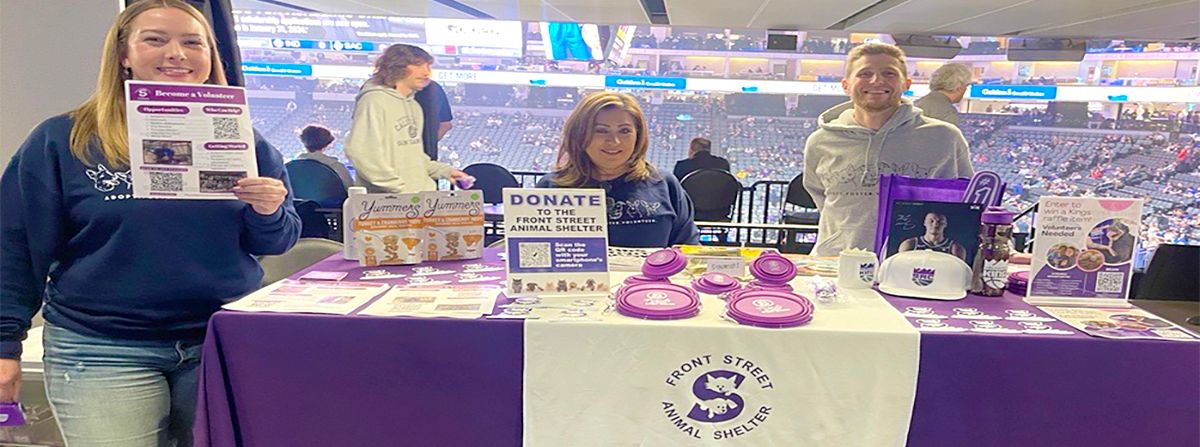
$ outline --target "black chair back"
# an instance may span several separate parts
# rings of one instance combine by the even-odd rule
[[[1158,246],[1144,274],[1140,279],[1134,296],[1139,299],[1164,300],[1200,301],[1200,246],[1164,244]]]
[[[816,209],[817,207],[814,200],[808,191],[803,187],[803,174],[798,174],[788,184],[785,200],[787,204],[791,204],[806,209]]]
[[[323,208],[341,208],[347,196],[347,191],[344,184],[333,169],[316,160],[301,159],[288,162],[285,166],[288,173],[295,198],[315,201]]]
[[[301,220],[301,237],[312,238],[329,238],[331,230],[326,216],[317,210],[321,206],[314,200],[294,199],[293,203],[297,213]]]
[[[684,189],[692,200],[694,205],[694,218],[698,221],[731,222],[734,208],[743,188],[741,183],[733,175],[726,171],[714,169],[701,169],[688,174],[681,182]]]
[[[484,203],[494,204],[503,203],[502,188],[521,188],[520,184],[511,172],[502,166],[490,163],[476,163],[466,167],[462,170],[476,179],[472,189],[483,191]]]

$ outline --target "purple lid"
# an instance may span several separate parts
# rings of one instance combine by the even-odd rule
[[[742,324],[763,327],[792,327],[802,325],[810,321],[813,307],[808,299],[790,292],[762,290],[741,293],[727,303],[727,316]]]
[[[795,265],[788,259],[777,253],[771,252],[764,252],[751,263],[750,270],[752,275],[766,283],[786,283],[792,280],[796,275],[797,271]]]
[[[1001,206],[989,206],[984,212],[982,216],[982,222],[991,224],[1010,225],[1012,224],[1016,213],[1012,212]]]
[[[1009,275],[1006,290],[1018,295],[1025,295],[1027,291],[1028,285],[1029,271],[1022,271],[1020,272],[1015,272]]]
[[[651,319],[679,319],[692,317],[699,312],[699,301],[694,292],[685,287],[672,284],[641,284],[622,288],[616,299],[616,306],[619,313],[628,316]]]
[[[642,275],[634,275],[626,278],[623,282],[623,284],[630,285],[638,284],[657,283],[669,283],[669,280],[665,278],[653,278]]]
[[[731,276],[723,273],[715,272],[706,272],[692,282],[692,287],[699,292],[716,295],[738,289],[740,287],[738,281]]]
[[[643,274],[647,277],[656,278],[664,278],[669,277],[680,272],[686,267],[687,261],[686,257],[679,251],[674,249],[663,249],[654,252],[647,256],[643,264],[642,269]]]

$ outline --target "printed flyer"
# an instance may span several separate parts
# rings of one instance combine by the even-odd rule
[[[1132,260],[1140,230],[1142,199],[1070,197],[1042,196],[1039,201],[1029,285],[1025,300],[1031,304],[1050,305],[1110,307],[1126,307],[1132,276]]]
[[[126,113],[133,194],[134,198],[203,199],[237,199],[231,190],[241,178],[258,177],[254,136],[244,88],[215,85],[126,81]]]
[[[506,188],[503,192],[505,208],[505,227],[507,262],[507,295],[522,296],[568,294],[607,294],[609,287],[609,269],[607,259],[607,209],[605,192],[601,189],[528,189]]]
[[[348,315],[374,297],[390,288],[387,284],[356,282],[304,281],[283,280],[256,291],[236,301],[223,305],[224,309],[236,311],[261,312],[316,313]]]
[[[1168,321],[1146,311],[1135,308],[1083,308],[1061,307],[1040,307],[1041,310],[1083,332],[1096,337],[1119,339],[1143,339],[1185,341],[1200,341],[1200,338]]]

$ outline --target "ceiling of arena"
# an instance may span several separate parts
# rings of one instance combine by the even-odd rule
[[[609,24],[650,24],[650,12],[664,12],[671,26],[770,29],[813,31],[900,33],[975,36],[1083,37],[1087,38],[1193,40],[1200,37],[1200,0],[840,0],[836,1],[792,0],[436,0],[419,1],[398,0],[233,0],[234,8],[451,18],[481,18],[536,21],[561,21]]]

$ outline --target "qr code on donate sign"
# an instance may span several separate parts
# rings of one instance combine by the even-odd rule
[[[518,246],[519,263],[518,264],[520,268],[550,268],[551,264],[550,243],[541,242],[543,243],[519,243]]]
[[[183,191],[183,177],[181,173],[148,172],[151,182],[150,191],[169,191],[176,192]]]
[[[241,137],[240,128],[238,118],[222,117],[213,117],[214,139],[237,139]]]
[[[1125,277],[1124,273],[1118,272],[1098,272],[1095,291],[1099,293],[1121,293],[1123,289]]]

